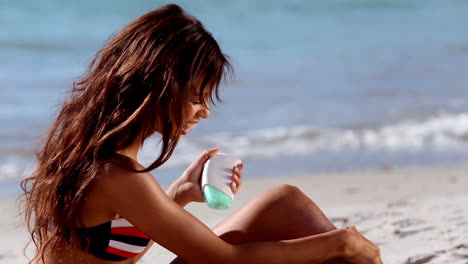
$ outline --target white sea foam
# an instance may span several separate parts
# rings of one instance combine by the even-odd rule
[[[278,128],[252,131],[242,134],[234,134],[224,133],[202,137],[194,139],[188,138],[182,140],[176,152],[168,163],[167,166],[175,166],[189,163],[201,152],[205,149],[217,146],[221,147],[221,151],[231,153],[245,158],[268,157],[305,154],[323,151],[373,150],[380,151],[418,151],[426,149],[438,150],[442,151],[462,148],[468,146],[468,113],[461,113],[441,115],[427,120],[415,121],[406,121],[374,128],[344,129],[320,129],[309,127]],[[140,154],[140,158],[146,163],[155,159],[157,147],[155,139],[151,139]]]
[[[0,182],[5,181],[14,181],[25,178],[26,176],[30,175],[33,171],[32,169],[28,168],[23,168],[22,166],[10,164],[1,164],[0,167]],[[2,191],[0,188],[0,192]]]
[[[400,122],[373,128],[321,129],[305,126],[299,127],[267,129],[251,131],[244,133],[221,133],[197,137],[186,137],[181,140],[174,154],[164,167],[172,167],[186,165],[193,161],[203,150],[219,146],[222,152],[234,154],[244,159],[252,159],[270,157],[276,157],[313,154],[323,152],[372,151],[392,152],[409,151],[424,151],[428,150],[447,151],[463,149],[468,147],[468,113],[440,115],[426,120]],[[8,156],[0,159],[0,180],[8,180],[21,178],[32,172],[33,164],[33,158]],[[159,153],[158,138],[152,136],[146,143],[139,155],[139,160],[145,165],[150,164]]]

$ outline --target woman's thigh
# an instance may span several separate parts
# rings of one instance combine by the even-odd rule
[[[323,233],[336,229],[336,228],[317,205],[298,188],[291,185],[284,184],[271,189],[257,196],[249,202],[238,211],[216,226],[213,231],[228,243],[235,244],[239,244],[253,242],[293,239]]]

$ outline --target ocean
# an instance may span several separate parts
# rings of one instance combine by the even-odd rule
[[[181,141],[170,161],[152,173],[165,185],[182,173],[185,167],[205,149],[220,146],[222,152],[236,154],[246,165],[244,178],[297,175],[306,173],[407,167],[468,165],[468,33],[468,0],[354,0],[300,1],[257,0],[211,1],[173,1],[200,20],[218,41],[223,50],[231,58],[236,75],[222,86],[221,96],[224,101],[213,108],[209,119],[204,121]],[[0,7],[0,195],[12,195],[18,192],[18,181],[33,170],[35,165],[34,148],[52,121],[72,84],[84,72],[89,61],[111,35],[138,16],[169,1],[84,0],[75,2],[54,0],[32,1],[14,1],[2,0]],[[139,155],[143,164],[149,164],[158,154],[157,137],[149,140]]]

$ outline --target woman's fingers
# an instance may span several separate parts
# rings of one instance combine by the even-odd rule
[[[232,182],[236,184],[236,185],[238,188],[241,184],[242,183],[240,177],[238,175],[234,174],[232,177]]]
[[[346,228],[346,230],[349,230],[352,235],[350,240],[347,242],[350,247],[350,256],[346,259],[351,263],[360,263],[379,264],[383,264],[381,256],[380,248],[376,246],[373,242],[369,240],[360,233],[355,226],[351,226]]]
[[[232,171],[233,172],[232,177],[233,181],[234,181],[238,184],[236,185],[240,185],[242,180],[242,173],[240,168],[242,168],[238,165],[234,167]]]
[[[235,194],[236,194],[239,189],[241,184],[241,180],[239,176],[237,174],[233,174],[232,179],[232,181],[230,185],[231,189],[234,195]]]
[[[244,168],[244,164],[242,163],[238,164],[233,168],[238,170],[237,171],[241,174],[239,175],[242,176],[241,170]]]
[[[203,151],[198,158],[196,163],[200,165],[202,165],[209,159],[213,156],[219,151],[219,147],[215,147],[215,148],[208,150]]]
[[[231,182],[230,187],[233,194],[236,194],[238,190],[239,186],[234,182]]]
[[[231,189],[234,194],[239,190],[240,186],[242,183],[242,174],[241,170],[242,170],[244,166],[243,164],[239,164],[235,166],[232,171],[233,172],[232,177],[232,181],[230,185]]]

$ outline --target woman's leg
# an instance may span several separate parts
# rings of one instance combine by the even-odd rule
[[[336,229],[336,228],[323,213],[317,205],[304,194],[297,187],[289,185],[281,185],[270,190],[256,197],[234,214],[214,228],[214,232],[219,235],[222,239],[232,244],[240,244],[252,242],[269,241],[293,239],[312,235],[322,233]]]
[[[298,238],[327,232],[336,229],[336,228],[313,201],[306,196],[299,188],[291,185],[280,185],[256,197],[250,201],[238,211],[215,227],[213,231],[229,244],[241,244],[255,242],[285,240]],[[176,259],[171,263],[185,263],[179,259]],[[326,263],[347,263],[338,261]]]

